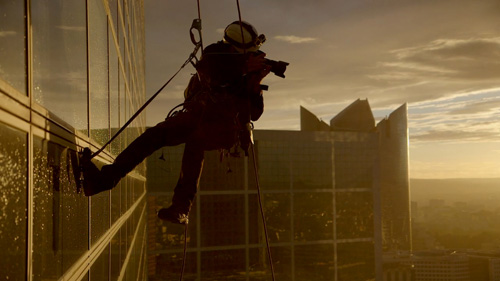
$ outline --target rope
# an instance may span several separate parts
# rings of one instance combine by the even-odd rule
[[[242,46],[246,45],[245,44],[243,29],[241,13],[240,7],[239,0],[236,0],[237,4],[238,15],[239,19],[240,31],[242,39]],[[244,54],[246,54],[246,50],[244,47],[243,50]]]
[[[181,269],[180,279],[178,280],[182,281],[183,279],[186,264],[187,248],[187,239],[188,229],[188,225],[186,222],[185,226],[184,237],[184,242],[183,257],[183,261]]]
[[[272,276],[272,280],[275,281],[275,275],[270,246],[268,233],[266,221],[262,202],[262,198],[260,190],[259,175],[258,177],[256,158],[254,145],[252,139],[251,144],[253,160],[253,163],[257,188],[259,206],[262,219],[265,236],[267,251]],[[236,0],[239,20],[240,30],[242,38],[242,44],[245,45],[242,20],[239,0]],[[245,55],[247,49],[243,48]]]
[[[262,198],[260,190],[260,186],[257,168],[256,158],[254,145],[252,140],[251,144],[253,160],[253,164],[255,173],[256,184],[257,188],[258,199],[263,225],[264,230],[267,249],[267,250],[272,277],[272,280],[275,281],[275,274],[274,269],[271,252],[268,233],[266,221],[262,202]]]
[[[146,101],[122,127],[112,136],[108,142],[104,144],[101,148],[91,155],[91,159],[93,158],[103,151],[117,136],[121,134],[126,127],[146,108],[158,95],[177,75],[185,66],[191,62],[199,48],[199,46],[197,46],[193,52],[194,53],[191,53],[189,57],[177,71],[151,98]]]
[[[200,23],[199,30],[198,29],[199,35],[199,43],[201,47],[201,52],[203,56],[204,51],[203,44],[201,28],[201,13],[200,4],[200,0],[197,0],[197,1],[198,19]]]

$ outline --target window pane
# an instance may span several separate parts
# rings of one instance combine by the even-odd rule
[[[303,245],[295,247],[295,280],[299,281],[307,281],[311,280],[318,281],[334,280],[334,257],[333,244],[321,244],[319,245]],[[369,280],[367,279],[356,279],[352,278],[340,279],[337,280]]]
[[[298,190],[305,189],[332,189],[332,167],[331,144],[328,142],[319,142],[301,143],[299,142],[291,144],[291,156],[290,154],[292,168],[293,188]]]
[[[296,241],[304,241],[329,240],[333,239],[333,193],[295,193],[294,196],[294,235]]]
[[[200,197],[201,210],[201,222],[200,226],[201,230],[201,246],[205,247],[210,246],[233,245],[240,245],[245,243],[245,212],[244,195],[205,195]]]
[[[76,152],[55,143],[35,137],[34,142],[34,197],[33,264],[34,280],[58,279],[88,248],[88,200],[82,193],[76,194],[75,171],[78,171]]]
[[[245,178],[244,173],[244,162],[246,159],[242,157],[232,157],[226,154],[221,161],[220,151],[208,151],[204,153],[206,163],[211,163],[211,165],[204,165],[202,175],[200,181],[200,186],[204,191],[213,190],[243,190],[245,186],[244,181]]]
[[[31,2],[31,8],[33,35],[33,82],[35,100],[78,130],[87,131],[87,74],[86,25],[85,1],[41,0]]]
[[[245,250],[241,250],[236,250],[207,251],[201,253],[201,280],[246,280],[245,273],[245,265],[246,261],[245,256]]]
[[[34,179],[34,207],[33,230],[33,270],[34,280],[56,279],[62,275],[62,246],[61,235],[62,231],[61,226],[61,201],[60,190],[54,189],[54,180],[57,176],[56,167],[53,161],[49,162],[47,142],[35,136],[33,145],[34,155]]]
[[[257,141],[258,155],[258,163],[260,183],[262,189],[270,189],[274,190],[281,189],[290,189],[291,170],[290,155],[291,154],[290,147],[288,142],[271,141]],[[253,166],[253,162],[249,162],[249,166]]]
[[[375,277],[375,267],[374,244],[370,242],[358,242],[354,243],[341,243],[337,244],[338,276],[340,280],[373,280]]]
[[[268,231],[269,239],[271,243],[286,242],[291,242],[291,236],[290,193],[275,193],[270,194],[262,194],[264,211],[266,219],[266,223]],[[248,209],[249,225],[249,244],[264,244],[265,242],[264,231],[262,222],[260,208],[257,195],[249,195],[248,198],[249,211]]]
[[[373,204],[373,199],[372,192],[336,192],[336,215],[337,237],[340,239],[367,238],[373,237],[374,233]]]
[[[110,118],[111,134],[114,135],[118,130],[120,126],[119,119],[119,81],[118,77],[119,73],[118,62],[118,56],[116,51],[116,47],[113,35],[109,26],[108,28],[108,32],[109,66],[109,83],[110,105]],[[116,138],[111,144],[111,150],[113,154],[117,154],[121,151],[120,146],[120,138]],[[113,9],[112,4],[110,1],[110,7],[112,11]],[[116,2],[114,6],[116,10]]]
[[[264,248],[253,248],[249,249],[249,281],[263,281],[272,280],[272,275],[268,258],[267,248],[263,247]],[[276,280],[292,280],[291,271],[291,247],[271,247],[271,252]]]
[[[149,280],[175,280],[179,279],[179,270],[182,266],[183,260],[183,252],[178,252],[176,253],[163,254],[159,254],[149,257],[149,262],[154,261],[154,263],[150,263],[148,270]],[[186,256],[186,261],[183,279],[187,281],[194,280],[200,280],[197,277],[197,254],[188,252]],[[206,280],[212,280],[211,278]]]
[[[108,245],[96,261],[92,266],[90,270],[90,274],[91,280],[96,280],[102,281],[109,280],[109,271],[110,267],[109,260],[109,249],[110,249],[109,245]],[[88,279],[83,279],[86,280]]]
[[[184,144],[173,147],[164,147],[156,151],[150,156],[147,159],[148,170],[146,170],[147,176],[148,192],[172,192],[174,189],[178,180],[180,172],[182,158],[184,149]]]
[[[92,197],[91,204],[91,243],[93,246],[101,236],[109,229],[110,225],[110,192],[106,191],[98,194]]]
[[[1,177],[0,184],[0,250],[0,280],[23,280],[25,275],[26,267],[26,208],[27,204],[26,200],[27,174],[27,134],[9,127],[0,123],[0,173]]]
[[[89,9],[89,78],[90,108],[90,118],[91,138],[101,144],[105,143],[109,140],[108,89],[108,55],[107,42],[108,38],[107,29],[107,17],[103,5],[102,0],[92,0],[88,1]]]
[[[1,18],[0,31],[0,78],[4,80],[23,94],[27,94],[26,89],[26,47],[25,24],[24,1],[10,0],[2,0],[0,3]]]
[[[121,247],[120,242],[120,232],[117,232],[113,237],[110,242],[111,246],[111,257],[110,270],[111,280],[117,280],[119,276],[121,269],[121,262],[120,251]],[[127,253],[123,253],[124,256]]]

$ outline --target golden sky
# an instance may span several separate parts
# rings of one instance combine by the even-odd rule
[[[368,99],[377,119],[384,117],[403,103],[408,103],[410,135],[410,176],[418,178],[500,177],[500,25],[500,2],[491,0],[412,0],[326,0],[322,1],[284,0],[240,0],[242,18],[255,26],[259,32],[266,35],[267,41],[262,48],[270,59],[286,61],[290,63],[285,80],[271,74],[264,82],[271,87],[265,94],[265,113],[255,125],[257,129],[299,129],[299,106],[303,106],[327,122],[341,110],[358,98]],[[197,17],[196,0],[171,1],[145,0],[146,18],[147,94],[152,95],[178,69],[193,49],[188,32],[192,20]],[[200,0],[203,25],[203,38],[205,46],[221,39],[223,27],[238,18],[236,1],[223,0],[215,1]],[[182,102],[182,92],[194,68],[188,66],[162,93],[147,112],[148,125],[153,125],[162,120],[172,107]]]

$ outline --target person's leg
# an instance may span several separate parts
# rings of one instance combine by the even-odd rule
[[[182,162],[180,177],[174,190],[174,194],[172,200],[172,205],[168,208],[159,209],[158,216],[160,219],[176,223],[184,224],[188,224],[188,216],[198,189],[199,181],[203,167],[204,155],[204,150],[202,146],[196,143],[188,142],[185,147]]]
[[[117,156],[113,164],[103,166],[100,172],[95,172],[97,168],[93,167],[88,167],[89,171],[95,171],[85,176],[84,183],[84,192],[87,197],[112,188],[125,176],[131,171],[147,157],[160,148],[166,146],[174,146],[185,142],[194,131],[198,123],[198,115],[190,112],[182,112],[169,118],[153,127],[149,128],[137,138],[124,150]]]

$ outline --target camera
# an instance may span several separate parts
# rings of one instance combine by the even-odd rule
[[[285,78],[284,72],[286,71],[286,67],[290,64],[289,63],[281,61],[276,61],[268,59],[265,59],[265,63],[270,66],[271,66],[271,72],[272,72],[277,76],[284,78]]]

